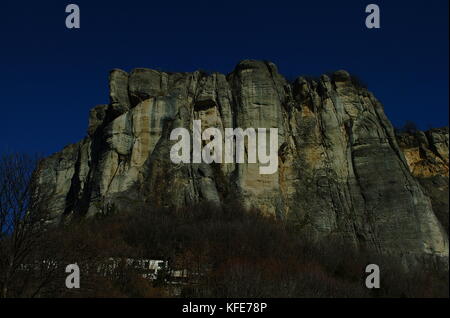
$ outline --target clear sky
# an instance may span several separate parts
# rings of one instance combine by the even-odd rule
[[[385,107],[385,111],[395,126],[400,126],[407,120],[415,121],[421,128],[447,126],[449,105],[449,33],[448,0],[404,1],[399,0],[291,1],[213,1],[150,1],[105,1],[101,0],[89,1],[17,1],[1,0],[0,5],[0,108],[0,151],[8,150],[47,153],[57,152],[64,146],[82,139],[86,133],[89,109],[98,104],[108,104],[108,71],[114,67],[129,71],[137,66],[172,71],[193,71],[197,69],[227,73],[242,59],[264,59],[276,63],[281,73],[291,78],[297,75],[317,75],[339,69],[345,69],[362,78]],[[81,29],[70,30],[65,28],[65,6],[70,3],[78,4],[81,10]],[[377,3],[381,10],[381,29],[366,29],[365,24],[365,6],[370,3]]]

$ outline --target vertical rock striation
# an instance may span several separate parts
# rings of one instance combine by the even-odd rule
[[[422,186],[425,192],[431,199],[433,210],[439,220],[444,227],[448,236],[449,224],[449,130],[447,126],[446,128],[432,129],[425,132],[419,131],[400,133],[397,136],[397,140],[404,154],[413,176],[415,176]]]
[[[433,210],[429,192],[425,191],[418,180],[417,162],[405,151],[407,142],[398,143],[392,126],[376,98],[344,70],[315,79],[299,77],[292,83],[287,82],[273,63],[245,59],[229,74],[169,73],[137,68],[130,73],[114,69],[110,74],[110,104],[95,107],[90,114],[87,138],[44,160],[39,167],[37,182],[37,198],[50,209],[56,220],[106,213],[111,209],[128,210],[151,206],[179,207],[203,201],[221,203],[236,198],[245,206],[258,208],[267,214],[293,223],[300,229],[315,237],[328,239],[345,238],[351,244],[376,248],[383,252],[448,257],[448,237]],[[172,128],[183,127],[192,131],[192,123],[196,118],[202,120],[202,128],[217,127],[223,132],[224,128],[278,128],[278,172],[270,175],[259,174],[259,164],[173,164],[170,159],[170,148],[175,142],[169,138]],[[443,161],[441,168],[448,172],[448,131],[446,142],[441,140],[441,135],[432,132],[424,137],[433,153]]]

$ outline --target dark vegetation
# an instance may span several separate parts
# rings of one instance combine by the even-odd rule
[[[359,88],[364,89],[368,89],[368,86],[366,82],[361,79],[361,78],[356,75],[351,74],[350,76],[352,84],[356,87]]]
[[[366,82],[362,80],[359,76],[352,74],[350,74],[350,80],[353,86],[360,89],[368,89],[368,86]],[[326,75],[332,80],[330,81],[334,81],[336,80],[336,76],[335,72],[327,72]]]
[[[368,89],[368,86],[366,82],[356,75],[352,74],[350,74],[350,79],[353,86],[360,89]],[[309,82],[313,82],[313,81],[318,83],[320,80],[320,76],[303,75],[300,77],[302,77]],[[292,84],[292,82],[293,84],[298,77],[299,76],[290,76],[290,75],[285,77],[288,82]],[[328,72],[324,74],[327,75],[333,82],[335,78],[334,72]]]
[[[402,127],[398,128],[396,128],[396,132],[397,134],[402,133],[415,134],[419,129],[416,123],[412,121],[408,120],[407,120]]]
[[[182,209],[152,208],[131,213],[121,213],[113,209],[109,215],[95,218],[74,220],[69,224],[56,227],[34,222],[36,231],[23,228],[24,216],[9,230],[2,229],[0,244],[0,286],[5,292],[2,297],[171,297],[175,296],[188,297],[448,297],[448,271],[442,271],[434,266],[406,271],[396,258],[379,255],[375,252],[352,249],[350,245],[335,239],[314,242],[299,233],[294,226],[264,216],[254,210],[245,210],[237,202],[231,202],[221,208],[206,203]],[[171,269],[188,269],[187,276],[176,285],[171,284],[167,269],[160,271],[156,280],[151,281],[143,277],[139,269],[126,265],[126,259],[156,259],[167,260]],[[365,287],[365,266],[370,263],[378,264],[381,269],[381,289],[371,291]],[[65,289],[65,265],[77,262],[81,270],[81,289]],[[12,247],[17,237],[24,237],[31,233],[41,233],[29,237],[30,245],[19,252]],[[97,269],[102,267],[109,258],[120,259],[119,265],[106,273]],[[14,258],[22,254],[20,261]]]

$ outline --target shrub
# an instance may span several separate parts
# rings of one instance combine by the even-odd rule
[[[440,271],[406,271],[397,258],[384,256],[369,250],[357,250],[347,242],[330,239],[319,242],[310,240],[288,224],[263,215],[258,210],[246,210],[236,202],[231,202],[222,207],[210,204],[204,204],[178,209],[165,208],[144,210],[126,214],[118,214],[92,221],[82,221],[54,231],[52,240],[60,246],[52,249],[53,253],[72,251],[71,258],[91,268],[108,257],[158,259],[167,260],[172,269],[188,269],[188,274],[181,286],[181,296],[190,297],[432,297],[448,297],[448,273]],[[90,272],[90,277],[83,280],[91,282],[87,288],[76,292],[58,289],[48,289],[41,295],[62,297],[79,296],[144,297],[175,296],[167,291],[172,287],[162,278],[152,282],[144,279],[132,268],[119,266],[114,273],[106,277]],[[370,263],[379,264],[383,271],[382,288],[373,293],[364,287],[365,266]]]

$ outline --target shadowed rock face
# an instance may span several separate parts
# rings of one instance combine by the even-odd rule
[[[437,217],[445,229],[448,236],[449,224],[449,196],[448,192],[449,188],[449,134],[448,127],[435,129],[424,132],[420,131],[409,133],[401,133],[397,135],[397,139],[406,159],[412,173],[418,180],[422,186],[426,194],[430,197],[434,213]]]
[[[110,74],[110,104],[97,106],[90,112],[88,136],[79,143],[67,147],[41,162],[37,179],[37,198],[50,209],[56,220],[107,212],[111,209],[134,210],[147,206],[179,207],[203,201],[219,203],[237,199],[248,207],[255,207],[267,214],[292,222],[300,229],[317,238],[345,238],[353,245],[375,247],[381,251],[418,255],[429,254],[448,258],[448,240],[445,231],[435,215],[429,194],[416,179],[415,166],[399,146],[391,124],[384,114],[383,107],[369,91],[358,86],[347,72],[339,71],[316,80],[300,78],[289,84],[279,73],[274,63],[246,60],[239,63],[231,74],[167,73],[146,69],[136,69],[129,73],[114,69]],[[201,119],[203,127],[232,128],[278,128],[279,162],[277,173],[269,175],[259,174],[259,164],[173,164],[170,160],[170,149],[174,142],[169,137],[172,128],[183,127],[191,130],[194,119]],[[434,140],[433,153],[439,153],[448,174],[448,130],[446,151],[438,135],[425,136],[427,140]]]

